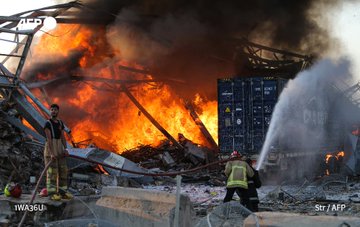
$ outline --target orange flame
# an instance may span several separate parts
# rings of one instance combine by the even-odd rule
[[[327,154],[325,157],[325,162],[328,163],[330,158],[334,156],[331,154]]]
[[[101,174],[109,175],[109,173],[105,170],[103,166],[99,164],[97,164],[94,168],[95,170]]]
[[[336,158],[339,159],[339,157],[344,157],[345,155],[344,151],[341,151],[336,154]]]
[[[329,160],[331,157],[335,157],[337,160],[341,157],[344,157],[345,155],[344,151],[340,151],[336,154],[326,154],[325,159],[325,161],[328,165]]]
[[[72,97],[62,96],[51,96],[52,100],[61,104],[65,102],[67,106],[71,106],[74,112],[81,112],[83,116],[76,118],[76,114],[70,114],[72,119],[62,119],[66,122],[76,122],[71,125],[74,141],[82,141],[90,139],[99,147],[120,153],[126,149],[130,149],[141,144],[148,144],[157,145],[165,138],[137,108],[121,90],[118,84],[107,84],[96,82],[89,83],[78,83],[75,93]],[[128,63],[121,60],[112,60],[103,65],[104,55],[104,46],[106,42],[100,37],[94,37],[91,30],[85,27],[80,27],[73,35],[63,35],[62,38],[44,35],[34,51],[40,58],[57,56],[68,57],[71,51],[81,49],[84,53],[79,61],[79,65],[82,71],[98,77],[124,80],[129,79],[135,80],[154,79],[149,75],[113,72],[108,67],[111,61],[111,67],[116,69],[121,65],[126,65],[135,68],[141,69],[142,67],[134,63]],[[139,83],[129,89],[132,94],[157,121],[175,138],[181,132],[187,138],[196,143],[205,144],[205,140],[180,98],[173,91],[170,86],[162,83]],[[199,117],[212,135],[217,142],[217,101],[205,101],[200,95],[196,95],[193,100],[197,108],[201,110]],[[61,25],[55,32],[66,34],[69,29],[74,29],[72,25]],[[93,87],[106,88],[111,85],[110,93],[99,90]],[[42,75],[47,79],[54,75]]]
[[[32,127],[32,126],[26,119],[22,118],[21,120],[22,124],[23,124],[27,127],[34,131],[36,130]]]

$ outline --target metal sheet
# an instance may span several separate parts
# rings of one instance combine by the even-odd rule
[[[147,173],[149,171],[140,167],[135,163],[115,153],[97,148],[87,148],[83,149],[77,148],[68,148],[68,150],[70,157],[84,159],[98,163],[103,164],[107,164],[107,165],[126,170],[143,173]],[[129,177],[134,178],[147,178],[146,181],[153,179],[150,177],[145,177],[142,175],[133,174],[124,172],[120,170],[112,169],[108,167],[104,167],[106,171],[107,171],[112,175]]]

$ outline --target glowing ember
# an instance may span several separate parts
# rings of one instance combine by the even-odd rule
[[[107,84],[98,82],[84,83],[75,83],[57,89],[64,90],[49,94],[53,102],[59,103],[61,107],[66,106],[65,110],[61,112],[61,118],[70,125],[75,142],[83,141],[90,139],[97,146],[120,153],[126,149],[130,149],[141,144],[149,144],[156,145],[166,138],[152,124],[137,108],[121,90],[119,84],[115,83]],[[117,80],[149,80],[157,78],[149,75],[130,73],[117,70],[121,64],[132,68],[143,69],[139,65],[122,61],[118,59],[108,59],[104,63],[104,55],[98,54],[104,52],[105,41],[91,34],[91,30],[82,26],[76,33],[75,38],[69,34],[61,37],[44,36],[33,52],[40,57],[52,57],[56,55],[61,56],[65,59],[75,51],[80,51],[82,55],[78,60],[76,76],[93,76]],[[187,138],[196,143],[205,144],[204,136],[196,125],[182,101],[173,91],[169,85],[158,82],[138,83],[128,86],[131,93],[158,122],[175,138],[180,132]],[[199,95],[195,95],[194,102],[200,118],[216,142],[217,140],[217,101],[206,101]],[[57,33],[63,33],[72,28],[72,26],[59,26]],[[48,72],[48,75],[38,75],[37,79],[49,79],[59,75],[52,75]],[[71,70],[63,70],[68,73]]]

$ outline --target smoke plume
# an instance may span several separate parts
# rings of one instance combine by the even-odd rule
[[[326,30],[318,25],[312,16],[320,15],[327,9],[338,5],[338,1],[279,1],[275,0],[215,1],[192,0],[160,1],[138,0],[140,1],[92,1],[83,3],[87,17],[92,16],[107,25],[107,39],[118,56],[124,59],[134,61],[145,66],[158,78],[171,78],[187,80],[186,86],[176,85],[177,92],[183,96],[192,96],[194,91],[205,95],[212,99],[216,98],[216,78],[223,77],[231,77],[237,74],[233,56],[238,44],[234,38],[246,37],[253,41],[271,46],[309,54],[318,54],[327,49],[332,41]]]
[[[337,61],[326,59],[319,61],[311,68],[298,74],[296,78],[289,81],[287,85],[282,92],[274,110],[271,121],[261,153],[257,168],[261,168],[267,154],[272,148],[280,148],[284,152],[319,152],[321,148],[328,149],[321,152],[331,152],[343,145],[343,139],[342,135],[349,130],[350,126],[359,110],[355,112],[351,103],[347,103],[345,98],[342,92],[350,86],[352,82],[352,76],[349,71],[350,67],[350,63],[347,59],[343,58]],[[325,160],[316,160],[313,158],[307,161],[303,160],[302,165],[306,164],[308,168],[300,167],[311,170],[312,163],[317,162],[317,166]],[[289,168],[299,168],[293,166]]]

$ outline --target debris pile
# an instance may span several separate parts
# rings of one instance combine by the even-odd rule
[[[276,211],[300,213],[310,215],[334,215],[355,216],[359,217],[360,203],[359,195],[358,191],[360,187],[359,181],[355,178],[351,179],[342,175],[330,175],[328,176],[324,176],[317,180],[310,182],[306,180],[300,185],[291,185],[289,184],[281,186],[267,186],[260,188],[259,192],[260,202],[260,210],[267,211]],[[344,209],[340,210],[336,206],[343,205]],[[321,206],[329,207],[329,209],[320,209]]]
[[[130,150],[125,151],[120,155],[136,163],[145,168],[150,169],[154,169],[158,168],[160,170],[167,171],[171,170],[174,171],[178,171],[187,170],[216,160],[215,152],[207,147],[194,143],[186,138],[181,134],[179,134],[179,140],[184,149],[181,149],[177,146],[173,144],[168,140],[164,140],[158,146],[144,145],[139,146]]]
[[[10,124],[6,120],[1,111],[0,114],[0,188],[4,188],[4,187],[8,182],[13,181],[23,184],[30,184],[30,176],[37,176],[43,168],[43,159],[42,155],[43,145],[37,143],[29,140],[18,131]]]
[[[222,204],[217,207],[205,217],[200,220],[195,227],[217,226],[227,226],[242,227],[245,219],[247,217],[251,214],[251,211],[250,211],[240,204],[241,203],[233,201],[226,203]],[[256,219],[255,215],[254,218]]]
[[[110,186],[116,186],[136,188],[142,188],[142,185],[135,179],[130,178],[126,177],[113,175],[103,174],[96,172],[96,167],[94,168],[90,168],[87,170],[83,169],[79,169],[73,170],[70,176],[71,182],[69,186],[69,190],[76,196],[82,196],[99,195],[103,187]]]

